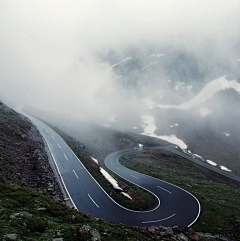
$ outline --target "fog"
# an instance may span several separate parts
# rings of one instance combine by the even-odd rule
[[[195,97],[204,87],[208,83],[225,75],[227,80],[239,80],[239,72],[240,46],[240,17],[239,13],[240,5],[239,0],[225,1],[156,0],[152,1],[112,1],[108,0],[94,1],[63,1],[43,0],[35,1],[1,0],[0,7],[0,97],[6,104],[18,109],[29,107],[44,111],[53,116],[60,115],[66,119],[85,120],[92,122],[119,125],[131,128],[139,121],[142,115],[158,110],[157,106],[184,103]],[[154,103],[151,109],[150,104]]]

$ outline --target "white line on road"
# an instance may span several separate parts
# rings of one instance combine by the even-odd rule
[[[82,166],[92,178],[96,183],[109,198],[110,199],[117,205],[122,208],[131,212],[141,213],[145,213],[152,212],[157,209],[160,205],[160,200],[154,193],[143,187],[138,185],[135,183],[125,178],[128,181],[135,184],[136,185],[151,193],[151,194],[155,196],[158,201],[158,205],[153,209],[148,211],[137,211],[129,209],[128,209],[124,207],[119,204],[108,195],[108,194],[99,184],[90,173],[82,163],[76,155],[68,145],[66,144],[69,149],[79,162]],[[59,139],[64,140],[56,133],[55,133],[58,138],[61,138]],[[78,208],[75,205],[76,209]],[[125,177],[119,176],[123,178]],[[63,180],[64,186],[65,184]],[[68,191],[67,188],[66,190]],[[70,194],[69,195],[71,198]],[[73,200],[72,202],[74,203]],[[51,153],[52,155],[52,152]],[[57,167],[57,164],[56,165]],[[62,179],[62,176],[61,177]],[[72,201],[72,198],[71,199]]]
[[[59,144],[57,142],[58,147],[61,148]]]
[[[173,193],[159,186],[156,186],[159,188],[171,194]]]
[[[54,136],[50,136],[54,139],[55,140]]]
[[[68,160],[67,156],[64,154],[64,155],[66,159],[67,160]]]
[[[75,204],[74,201],[73,201],[71,196],[66,186],[61,174],[58,166],[54,156],[47,140],[45,139],[47,144],[53,160],[58,171],[58,173],[61,179],[63,185],[68,195],[68,196],[70,199],[72,203],[76,210],[78,210],[78,209]]]
[[[139,179],[139,178],[133,175],[130,175],[133,177],[137,179]]]
[[[121,171],[121,169],[117,168],[117,169]]]
[[[89,197],[95,205],[99,208],[99,207],[89,194],[88,195]]]
[[[73,171],[76,176],[78,180],[79,179],[78,175],[76,173],[74,169]]]
[[[158,220],[152,221],[147,221],[141,223],[151,223],[156,222],[163,221],[172,217],[176,215],[174,214],[166,218]]]

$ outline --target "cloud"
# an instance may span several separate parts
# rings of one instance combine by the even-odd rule
[[[35,1],[25,0],[21,1],[15,0],[2,0],[0,14],[0,94],[3,99],[9,100],[18,105],[29,105],[52,112],[63,113],[70,117],[79,117],[86,116],[97,119],[103,119],[116,114],[116,110],[120,115],[131,114],[136,107],[141,106],[137,113],[142,111],[141,99],[159,93],[165,93],[163,89],[171,90],[166,80],[164,85],[162,81],[168,71],[157,72],[159,63],[169,63],[166,53],[154,53],[166,55],[156,60],[145,72],[130,73],[127,77],[118,73],[120,68],[124,75],[123,66],[128,64],[137,65],[134,61],[133,57],[126,54],[134,49],[138,57],[155,48],[167,51],[170,47],[178,52],[185,51],[204,61],[198,63],[198,67],[204,69],[206,62],[212,67],[236,54],[236,47],[239,43],[239,27],[238,23],[240,19],[238,12],[240,5],[239,1],[192,1],[183,0],[175,1],[171,0],[155,1],[112,1],[108,0],[68,1],[39,0]],[[102,54],[105,49],[111,50],[115,55],[111,59],[107,58],[112,53]],[[127,80],[136,80],[136,84],[130,89]],[[234,59],[237,65],[236,59],[240,56],[240,52]],[[172,96],[182,95],[171,92]],[[146,60],[145,66],[152,64]],[[212,64],[212,59],[219,61]]]

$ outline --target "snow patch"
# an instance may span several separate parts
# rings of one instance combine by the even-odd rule
[[[92,157],[91,157],[93,161],[97,164],[99,164],[97,159],[96,159]]]
[[[175,123],[174,126],[179,126],[179,124],[177,123]]]
[[[226,132],[224,132],[224,133],[226,137],[230,136],[230,134]]]
[[[123,60],[118,63],[114,64],[111,66],[109,67],[112,68],[124,62],[132,59],[131,57],[127,57],[127,58]]]
[[[178,138],[174,135],[172,135],[166,136],[168,135],[158,136],[156,135],[154,136],[160,139],[165,140],[169,142],[177,145],[182,149],[186,149],[187,147],[187,146],[182,140]]]
[[[142,118],[144,124],[142,126],[144,130],[144,132],[140,134],[144,135],[160,139],[164,140],[177,145],[182,149],[187,149],[187,145],[180,139],[178,138],[174,135],[168,135],[170,136],[165,135],[161,135],[159,136],[154,133],[157,129],[156,124],[155,126],[155,121],[153,116],[145,115],[143,115]]]
[[[235,59],[238,61],[240,61],[240,59]]]
[[[232,172],[231,170],[226,167],[221,165],[220,168],[225,171]]]
[[[128,198],[132,200],[131,196],[130,196],[126,193],[125,192],[121,192],[121,194]]]
[[[122,77],[122,75],[118,76],[117,75],[114,79],[114,80],[118,79]]]
[[[101,124],[103,123],[99,124],[102,125],[102,126],[110,128],[112,126],[105,124]]]
[[[147,65],[147,68],[155,63],[153,62],[151,62],[151,63]]]
[[[165,55],[166,54],[157,54],[157,58],[159,58]]]
[[[191,90],[193,86],[192,85],[188,85],[187,88],[189,90]]]
[[[180,85],[185,85],[185,83],[183,82],[177,82],[177,84],[174,89],[177,91],[179,90]]]
[[[193,153],[192,158],[202,160],[200,161],[204,161],[204,158],[201,156],[197,154],[194,154]]]
[[[206,117],[208,115],[212,114],[212,110],[210,110],[204,107],[205,108],[201,108],[199,112],[201,116],[202,117]]]
[[[104,177],[108,180],[115,189],[122,190],[119,186],[117,181],[113,178],[112,177],[107,171],[100,167],[100,171]]]
[[[137,130],[139,128],[137,127],[133,127],[134,130]]]
[[[206,160],[206,162],[213,166],[217,166],[217,163],[214,162],[210,160]]]
[[[200,93],[193,98],[191,100],[179,105],[164,105],[160,104],[156,105],[156,107],[164,109],[180,109],[187,110],[193,107],[193,106],[201,104],[205,102],[209,99],[216,93],[223,90],[232,88],[233,89],[237,91],[240,95],[240,83],[236,82],[236,80],[233,80],[229,81],[225,79],[225,76],[224,76],[220,78],[212,81],[205,86]]]
[[[139,148],[142,149],[143,147],[143,146],[140,142],[139,144]]]
[[[107,50],[106,48],[103,52],[103,53],[106,57],[109,52],[108,48]]]

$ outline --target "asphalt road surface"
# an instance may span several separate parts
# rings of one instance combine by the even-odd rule
[[[135,226],[151,226],[155,225],[172,226],[191,226],[198,218],[200,211],[200,206],[199,202],[193,195],[182,189],[171,184],[128,169],[119,164],[118,159],[121,155],[129,152],[136,151],[136,149],[130,150],[119,151],[108,156],[105,161],[106,165],[113,171],[125,179],[147,190],[153,194],[158,201],[158,205],[153,210],[147,211],[135,211],[124,208],[115,202],[100,186],[60,136],[49,127],[37,119],[28,116],[37,127],[44,138],[47,144],[58,170],[61,179],[76,209],[91,216],[101,218],[108,221],[113,221]]]

